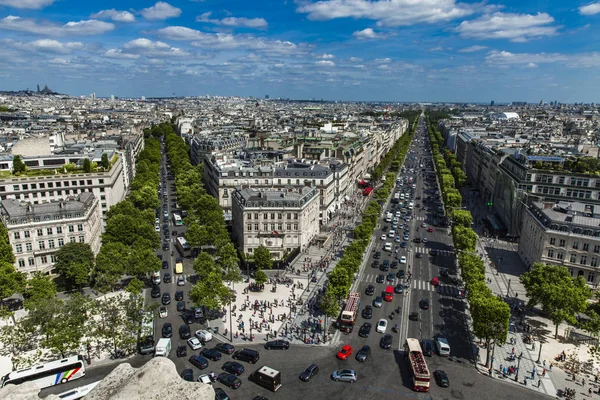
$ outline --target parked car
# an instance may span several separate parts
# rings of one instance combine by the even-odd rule
[[[381,338],[380,343],[380,347],[384,349],[390,349],[392,345],[393,337],[394,336],[390,334],[386,334]]]
[[[435,370],[434,373],[434,377],[436,381],[437,384],[441,387],[449,387],[449,379],[446,373],[442,370]]]
[[[313,377],[317,375],[319,371],[319,367],[315,364],[311,364],[299,375],[299,379],[305,382],[306,382],[310,381]]]
[[[162,329],[162,337],[164,338],[168,338],[172,337],[173,330],[172,328],[172,324],[170,323],[164,323]]]
[[[217,376],[217,381],[233,389],[238,389],[241,385],[241,380],[234,375],[232,374],[226,373],[222,373]]]
[[[183,357],[187,356],[187,350],[186,346],[178,346],[176,352],[177,357]]]
[[[213,361],[218,361],[222,358],[222,354],[218,351],[215,349],[204,348],[200,353],[203,356]],[[197,338],[192,338],[197,340],[199,341]]]
[[[197,338],[193,337],[191,338],[189,338],[187,342],[191,349],[195,351],[203,347],[201,343]]]
[[[337,370],[333,372],[331,376],[333,380],[340,382],[340,381],[345,382],[350,382],[354,383],[357,379],[357,375],[355,371],[350,369],[340,369],[342,370]]]
[[[161,306],[159,310],[159,317],[162,318],[167,318],[168,314],[167,308],[163,306]]]
[[[193,365],[198,368],[202,370],[207,368],[209,364],[207,359],[200,355],[195,355],[190,357],[188,361]]]
[[[364,345],[357,353],[355,358],[356,358],[357,361],[362,362],[366,362],[366,361],[371,353],[371,349],[368,345]]]
[[[215,346],[215,349],[221,352],[222,353],[230,355],[234,353],[235,351],[235,347],[232,345],[228,343],[220,343]]]
[[[285,340],[273,340],[275,341],[270,341],[266,343],[264,347],[268,350],[273,349],[287,350],[290,346],[289,342]]]
[[[240,376],[245,370],[244,366],[241,364],[237,362],[233,361],[228,361],[223,364],[222,369],[227,372],[233,374]]]

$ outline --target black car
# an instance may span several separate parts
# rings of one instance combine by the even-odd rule
[[[371,353],[371,349],[368,345],[364,345],[357,353],[355,359],[360,362],[365,362]]]
[[[394,288],[394,292],[397,294],[403,293],[404,288],[403,287],[402,283],[397,283]]]
[[[215,400],[231,400],[224,390],[220,388],[216,387],[215,389],[214,387],[215,396]]]
[[[299,375],[299,379],[305,382],[307,382],[319,373],[319,367],[315,364],[311,364]]]
[[[214,349],[204,348],[199,354],[213,361],[219,361],[222,357],[221,353],[213,348]]]
[[[380,264],[378,260],[373,260],[372,265],[373,268],[378,268]]]
[[[380,341],[380,347],[384,349],[390,349],[392,345],[393,337],[393,335],[389,334],[387,334],[383,336]]]
[[[447,374],[442,370],[435,370],[434,373],[434,377],[436,381],[437,384],[441,387],[449,387],[449,380]]]
[[[409,315],[409,319],[413,321],[417,321],[419,320],[419,316],[417,312],[411,312]]]
[[[235,352],[235,348],[233,345],[226,343],[220,343],[215,346],[215,349],[221,352],[222,353],[230,355],[234,353]]]
[[[396,269],[397,268],[399,264],[397,260],[393,260],[395,261],[392,261],[391,266],[392,269]]]
[[[371,319],[372,315],[372,310],[373,312],[372,306],[368,305],[363,309],[362,313],[362,317],[366,319]]]
[[[405,271],[403,270],[398,270],[396,274],[396,278],[397,277],[401,279],[405,277]]]
[[[427,310],[428,310],[430,306],[429,300],[428,298],[424,298],[420,301],[420,305],[422,309]]]
[[[217,376],[217,381],[233,389],[238,389],[241,385],[241,380],[236,376],[232,374],[226,373],[222,373]]]
[[[376,282],[379,283],[383,283],[385,280],[385,276],[383,274],[379,274],[376,279]]]
[[[191,331],[189,325],[185,324],[182,324],[179,329],[179,334],[181,339],[187,339],[191,337]]]
[[[198,368],[202,370],[208,367],[209,364],[207,359],[200,355],[193,355],[195,356],[191,356],[188,360],[191,364]]]
[[[433,342],[428,339],[424,339],[421,341],[421,345],[423,354],[430,357],[434,355],[434,349]]]
[[[169,293],[168,292],[164,292],[162,296],[162,303],[163,305],[167,305],[171,303],[171,298]]]
[[[393,282],[395,279],[395,274],[392,272],[387,275],[386,280],[389,282]]]
[[[285,350],[289,349],[290,345],[289,341],[283,340],[273,340],[275,341],[270,341],[266,343],[264,347],[268,350],[271,349],[285,349]]]
[[[159,286],[156,285],[152,287],[151,293],[151,297],[154,298],[159,298],[161,294],[161,291]]]
[[[372,328],[372,324],[368,322],[364,322],[359,331],[359,336],[363,337],[368,338]]]
[[[177,290],[175,294],[175,301],[182,301],[183,299],[184,294],[182,290]]]
[[[180,312],[184,311],[185,309],[185,302],[183,301],[179,301],[177,304],[177,311]]]
[[[443,268],[441,269],[440,270],[440,274],[441,276],[448,277],[449,275],[449,273],[447,269]]]
[[[365,294],[368,295],[374,295],[375,287],[373,285],[369,285],[366,289]]]
[[[176,352],[177,357],[183,357],[187,356],[187,347],[185,346],[178,346]]]
[[[423,253],[419,252],[416,253],[416,258],[420,258],[419,259],[423,258]]]
[[[165,273],[163,278],[163,282],[166,283],[170,283],[172,281],[172,277],[170,273]]]
[[[407,246],[407,242],[403,241],[400,245],[401,248],[406,248]]]
[[[381,253],[380,251],[376,251],[374,254],[373,258],[376,259],[380,259],[381,257]]]
[[[384,260],[380,267],[380,270],[385,272],[389,270],[389,260]]]
[[[162,329],[162,337],[164,338],[168,338],[172,337],[173,331],[172,324],[170,323],[164,323]]]
[[[163,269],[167,269],[169,268],[169,264],[168,261],[162,261],[162,267]]]
[[[185,369],[180,374],[183,379],[187,381],[193,382],[194,380],[193,374],[193,370],[191,369]]]
[[[170,247],[168,242],[164,242],[162,246],[163,251],[167,251],[171,248]]]
[[[227,372],[233,374],[240,376],[245,370],[243,365],[237,362],[233,361],[228,361],[223,364],[222,369]]]

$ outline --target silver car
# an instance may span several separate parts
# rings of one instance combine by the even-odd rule
[[[350,369],[340,369],[342,370],[337,370],[332,373],[332,379],[339,382],[339,381],[355,383],[357,379],[357,375],[355,371]]]

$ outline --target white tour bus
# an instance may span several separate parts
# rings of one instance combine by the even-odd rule
[[[85,376],[85,364],[81,356],[74,356],[63,359],[54,361],[44,364],[36,365],[9,373],[2,378],[2,387],[11,384],[19,384],[30,381],[35,382],[41,389],[55,385],[68,382]]]

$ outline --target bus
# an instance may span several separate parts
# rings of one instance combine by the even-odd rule
[[[404,354],[408,361],[409,366],[413,383],[413,390],[421,392],[428,392],[430,384],[430,375],[429,370],[424,358],[420,344],[418,339],[412,338],[407,338],[404,347]]]
[[[191,249],[185,238],[180,236],[176,238],[176,240],[175,245],[177,249],[182,257],[189,257]]]
[[[351,333],[356,322],[359,310],[360,310],[360,294],[355,292],[350,292],[342,310],[338,322],[340,331],[347,333]]]
[[[22,383],[31,381],[37,384],[40,389],[68,382],[85,376],[85,364],[82,356],[74,356],[54,361],[44,364],[35,365],[27,368],[11,372],[2,378],[2,387],[12,384],[18,385]]]
[[[138,350],[140,354],[145,355],[154,353],[154,348],[155,344],[154,335],[155,331],[154,322],[154,316],[152,312],[147,312],[144,316],[141,323],[140,330],[138,336]]]
[[[90,384],[78,387],[68,391],[61,393],[57,395],[61,400],[77,400],[82,398],[88,394],[94,387],[98,385],[101,381],[97,381]]]
[[[175,226],[182,226],[183,224],[181,216],[177,213],[173,213],[173,221]]]

